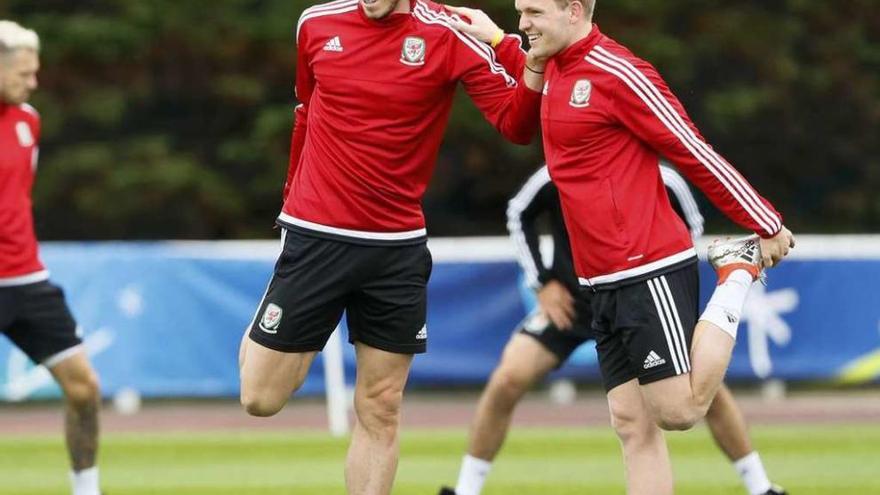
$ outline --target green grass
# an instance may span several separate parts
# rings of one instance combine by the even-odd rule
[[[106,435],[101,452],[102,483],[109,495],[171,494],[176,495],[344,494],[342,475],[347,440],[330,439],[320,434],[285,431],[274,433],[234,433]],[[623,494],[623,473],[617,441],[608,428],[586,429],[518,429],[513,432],[486,485],[485,495],[513,494],[518,495]],[[833,493],[880,494],[880,425],[802,426],[757,427],[751,432],[772,477],[796,495],[825,495]],[[0,494],[32,495],[67,494],[65,457],[60,437],[17,437],[0,438]],[[454,483],[466,438],[464,430],[428,431],[403,431],[401,460],[394,492],[400,495],[434,495],[439,485]],[[680,495],[744,493],[730,465],[715,448],[704,428],[693,432],[668,435]]]

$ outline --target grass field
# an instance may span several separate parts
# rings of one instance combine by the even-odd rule
[[[171,494],[175,495],[262,494],[344,494],[342,471],[347,441],[327,438],[324,434],[290,431],[274,433],[231,433],[106,435],[101,456],[103,484],[109,495]],[[617,440],[608,428],[583,429],[515,429],[488,480],[485,495],[513,494],[518,495],[623,494],[623,476]],[[835,493],[880,494],[880,424],[871,425],[761,426],[751,431],[773,479],[787,487],[793,495],[826,495]],[[67,493],[65,458],[61,438],[16,436],[0,439],[0,494],[43,495]],[[465,430],[412,431],[402,433],[402,455],[394,493],[402,495],[434,495],[440,484],[454,483],[466,436]],[[713,445],[705,429],[668,436],[676,472],[677,495],[744,494],[731,467]]]

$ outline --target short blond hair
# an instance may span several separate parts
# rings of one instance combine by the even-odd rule
[[[588,17],[591,17],[593,13],[595,5],[595,0],[555,0],[556,4],[561,8],[563,8],[567,6],[571,3],[576,1],[581,3],[584,7],[587,13]]]
[[[0,55],[4,55],[20,49],[28,49],[38,52],[40,48],[40,43],[38,35],[35,31],[25,28],[15,22],[7,20],[0,20]]]

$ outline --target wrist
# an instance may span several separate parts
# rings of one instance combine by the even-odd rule
[[[497,29],[496,33],[495,34],[490,43],[492,48],[496,47],[503,41],[505,36],[505,32],[501,29]]]
[[[530,52],[526,58],[525,65],[526,69],[534,73],[539,74],[544,74],[546,68],[546,64],[547,60],[533,55]]]
[[[538,68],[534,68],[528,63],[526,63],[525,66],[526,70],[535,74],[541,75],[545,74],[545,72],[543,67]]]
[[[536,293],[538,292],[546,286],[550,282],[554,280],[553,274],[548,271],[544,271],[539,273],[537,277],[537,284],[533,287]]]

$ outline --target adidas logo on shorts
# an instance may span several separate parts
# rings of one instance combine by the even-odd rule
[[[648,355],[645,360],[643,365],[644,369],[650,369],[654,367],[662,365],[666,363],[666,360],[660,357],[656,352],[652,350]]]
[[[416,337],[417,340],[426,340],[427,338],[427,330],[426,325],[424,325],[417,334]]]

